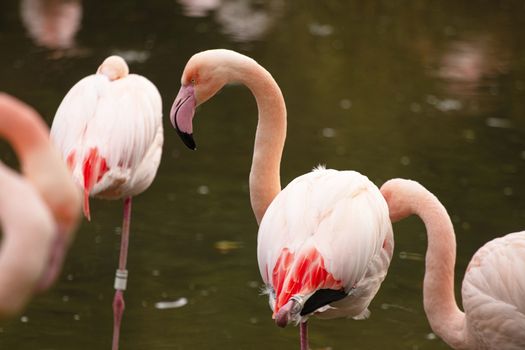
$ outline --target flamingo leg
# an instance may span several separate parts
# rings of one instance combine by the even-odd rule
[[[307,321],[300,323],[300,349],[303,350],[309,350],[308,339],[308,332]]]
[[[119,346],[120,329],[122,317],[125,307],[123,293],[126,288],[128,271],[126,269],[128,248],[129,244],[129,234],[131,211],[132,197],[126,197],[124,201],[124,209],[122,230],[121,237],[121,242],[119,262],[119,266],[116,272],[115,282],[114,286],[116,290],[113,302],[114,322],[113,335],[112,350],[118,350]]]

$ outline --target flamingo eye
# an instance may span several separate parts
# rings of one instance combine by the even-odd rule
[[[196,81],[195,78],[192,78],[191,80],[191,84],[194,85],[195,85]]]

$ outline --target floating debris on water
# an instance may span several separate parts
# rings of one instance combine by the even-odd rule
[[[414,113],[420,113],[422,110],[422,108],[420,104],[416,102],[414,102],[410,104],[410,110]]]
[[[422,261],[424,261],[424,257],[422,254],[418,253],[416,253],[403,251],[399,253],[399,258],[403,260]]]
[[[221,240],[223,241],[219,241],[215,242],[214,247],[221,253],[226,254],[234,250],[236,250],[242,248],[243,244],[243,243],[239,241],[235,241]]]
[[[202,195],[206,195],[209,194],[209,187],[205,185],[202,185],[197,188],[197,193]]]
[[[255,281],[250,281],[246,284],[251,288],[255,289],[259,288],[260,285],[259,282]]]
[[[459,100],[451,99],[445,99],[441,100],[435,96],[433,95],[428,95],[426,99],[427,103],[433,106],[437,109],[443,112],[453,111],[457,110],[461,110],[463,108],[463,104]]]
[[[434,340],[438,337],[433,333],[432,332],[430,333],[429,333],[424,337],[428,340]]]
[[[177,300],[173,301],[164,301],[155,303],[155,308],[160,309],[167,309],[180,308],[188,304],[188,299],[184,297],[182,297]]]
[[[73,317],[73,318],[75,321],[79,321],[80,319],[80,315],[79,314],[75,314]]]
[[[352,104],[351,100],[347,99],[342,99],[340,102],[340,107],[345,110],[347,110],[351,108]]]
[[[381,305],[381,309],[385,310],[392,309],[397,309],[408,312],[413,313],[415,313],[416,312],[412,309],[396,304],[392,304],[384,303],[382,304]]]
[[[146,62],[149,58],[151,54],[147,51],[129,50],[123,50],[121,51],[115,51],[114,54],[122,57],[126,62],[131,63],[142,63]]]
[[[466,129],[464,130],[463,131],[463,137],[468,141],[474,141],[476,138],[476,134],[474,130],[470,129]]]
[[[312,35],[321,37],[325,37],[329,36],[333,34],[334,30],[333,26],[327,24],[311,23],[309,26],[309,30]]]
[[[62,301],[64,302],[68,302],[70,300],[69,296],[65,295],[62,297]]]
[[[29,320],[30,319],[26,316],[22,316],[20,319],[21,322],[23,323],[27,323]]]
[[[160,271],[156,269],[152,271],[152,275],[156,277],[160,276]]]
[[[503,190],[504,195],[508,196],[512,196],[514,192],[512,188],[510,187],[505,187]]]
[[[411,159],[407,156],[402,156],[400,160],[400,163],[405,166],[407,166],[411,163]]]
[[[322,131],[322,135],[327,138],[331,138],[335,137],[336,133],[335,129],[331,128],[324,128]]]
[[[500,118],[490,117],[486,119],[486,125],[490,127],[499,128],[511,128],[512,126],[512,124],[510,120],[502,118]]]

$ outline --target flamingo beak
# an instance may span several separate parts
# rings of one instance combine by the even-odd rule
[[[280,308],[278,312],[274,315],[276,325],[283,328],[287,326],[291,321],[295,319],[300,312],[302,308],[301,303],[295,298],[291,298],[287,303]]]
[[[192,132],[192,121],[195,113],[196,103],[195,93],[193,84],[189,84],[181,87],[172,107],[170,114],[170,119],[173,126],[176,130],[179,136],[187,147],[195,151],[196,147]]]

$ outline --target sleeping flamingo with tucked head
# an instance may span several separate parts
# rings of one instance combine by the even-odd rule
[[[368,314],[367,308],[386,275],[393,249],[393,236],[386,203],[376,186],[358,172],[329,170],[319,167],[312,172],[297,178],[281,191],[279,168],[286,134],[286,107],[281,91],[269,72],[252,59],[230,50],[209,50],[194,55],[187,64],[182,75],[182,86],[172,108],[170,116],[172,123],[187,146],[194,149],[192,121],[196,107],[215,95],[225,84],[234,82],[246,85],[254,95],[258,106],[259,116],[249,182],[251,203],[257,221],[260,225],[258,236],[258,259],[261,276],[265,284],[276,324],[283,327],[292,322],[300,323],[301,349],[308,349],[306,319],[314,314],[322,318],[344,317],[365,318]]]
[[[70,177],[65,164],[49,140],[49,129],[37,113],[31,107],[4,93],[0,93],[0,135],[10,143],[20,160],[22,177],[0,163],[0,214],[3,230],[3,239],[0,260],[0,315],[10,315],[20,310],[35,290],[48,288],[57,278],[64,257],[78,222],[80,211],[80,194]]]
[[[162,116],[162,104],[159,92],[151,82],[140,75],[130,74],[127,64],[120,56],[110,56],[102,63],[95,74],[84,78],[74,85],[64,98],[58,109],[52,125],[51,134],[52,139],[58,146],[71,170],[75,181],[84,191],[84,214],[90,220],[89,196],[107,199],[124,199],[124,213],[119,263],[115,281],[113,350],[118,348],[121,319],[124,308],[123,292],[126,288],[127,274],[126,269],[132,196],[138,195],[150,186],[156,174],[161,158],[163,139]]]
[[[395,222],[413,214],[418,215],[423,221],[427,230],[428,242],[423,290],[424,307],[432,330],[454,349],[499,349],[512,350],[525,349],[525,274],[523,270],[525,266],[525,231],[512,233],[488,242],[475,253],[467,268],[462,284],[463,313],[457,306],[454,295],[454,270],[456,246],[453,226],[445,208],[434,195],[416,181],[394,179],[387,182],[380,189],[388,204],[392,221]]]

